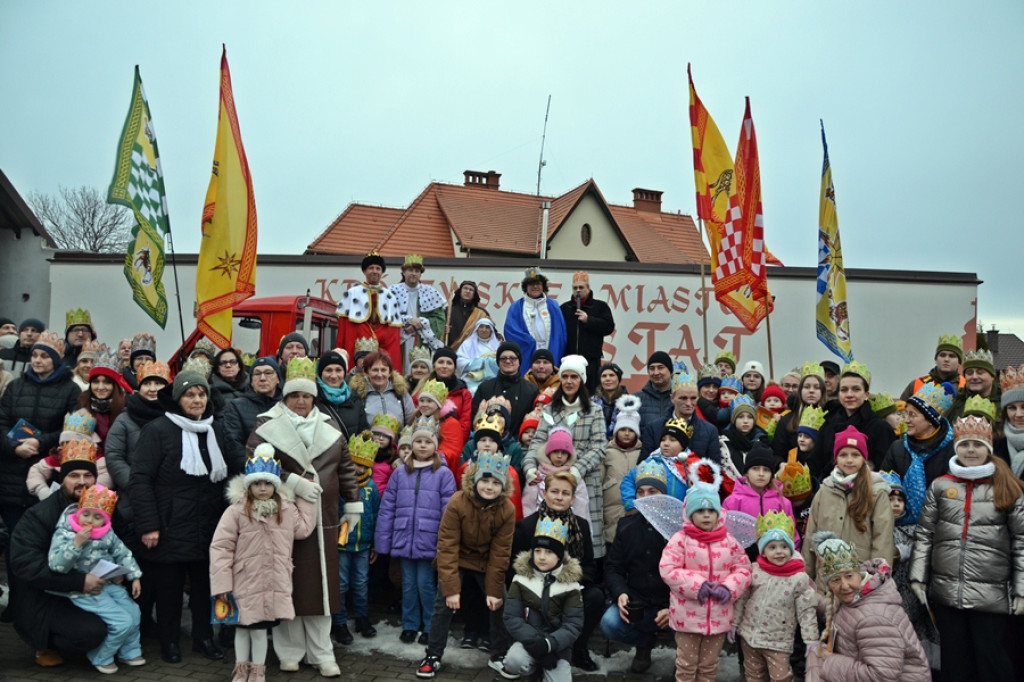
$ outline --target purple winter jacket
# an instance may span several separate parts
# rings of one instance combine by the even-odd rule
[[[736,511],[751,515],[755,518],[771,510],[782,511],[795,520],[791,502],[782,495],[782,484],[774,478],[761,496],[747,484],[746,477],[742,477],[734,483],[733,491],[722,503],[722,509],[732,511]],[[801,539],[797,531],[794,541],[797,551],[801,549]]]
[[[454,476],[448,467],[443,464],[435,470],[431,467],[417,468],[410,474],[404,465],[396,469],[388,481],[380,505],[374,536],[374,548],[376,552],[402,558],[421,560],[432,559],[436,556],[438,532],[443,512],[455,490]]]

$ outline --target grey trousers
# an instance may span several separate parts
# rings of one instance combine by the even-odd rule
[[[504,657],[504,665],[510,672],[527,676],[533,674],[537,666],[534,660],[519,642],[514,642]],[[561,658],[554,669],[542,669],[543,682],[571,682],[572,678],[570,662]]]

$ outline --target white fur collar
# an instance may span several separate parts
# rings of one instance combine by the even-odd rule
[[[991,477],[995,472],[995,466],[993,462],[989,461],[981,465],[969,467],[961,465],[958,461],[955,454],[949,461],[949,469],[951,474],[956,477],[967,480],[978,480]]]

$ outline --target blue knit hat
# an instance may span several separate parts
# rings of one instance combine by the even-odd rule
[[[689,487],[684,498],[685,512],[685,517],[688,521],[696,512],[702,509],[710,509],[721,515],[721,505],[719,490],[722,480],[721,470],[719,466],[707,458],[702,458],[690,464],[689,469]],[[712,480],[708,482],[700,479],[700,469],[705,466],[710,469]]]

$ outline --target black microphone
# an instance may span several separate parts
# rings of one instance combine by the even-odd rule
[[[574,297],[576,305],[576,309],[578,312],[581,308],[581,297],[579,294],[575,294]]]

